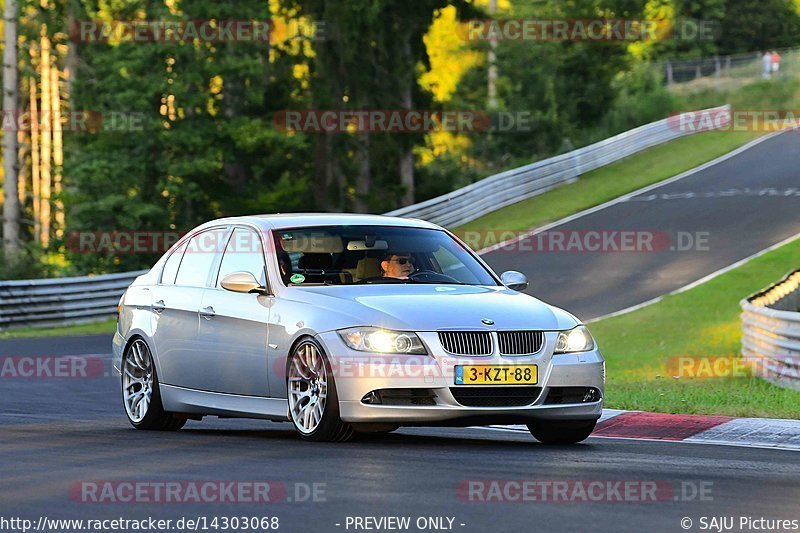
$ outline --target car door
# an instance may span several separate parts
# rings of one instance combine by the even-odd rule
[[[232,292],[222,288],[221,281],[226,275],[236,272],[249,272],[266,288],[264,247],[258,232],[246,227],[236,227],[230,236],[212,285],[203,292],[199,330],[200,357],[204,367],[209,370],[206,390],[241,395],[264,397],[270,396],[267,362],[268,324],[273,296]]]
[[[198,232],[173,252],[166,262],[162,274],[161,283],[155,288],[152,299],[154,327],[154,343],[159,361],[160,381],[164,384],[202,390],[208,381],[207,372],[197,357],[199,345],[198,337],[199,313],[203,293],[211,275],[212,269],[218,261],[219,250],[228,233],[228,227],[218,227]]]

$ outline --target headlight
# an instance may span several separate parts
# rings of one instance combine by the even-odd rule
[[[412,332],[400,332],[371,327],[360,327],[337,331],[345,343],[353,350],[371,352],[409,354],[428,354],[418,336]]]
[[[587,328],[583,326],[579,326],[571,330],[559,332],[557,339],[554,354],[589,351],[593,349],[595,345],[592,337]]]

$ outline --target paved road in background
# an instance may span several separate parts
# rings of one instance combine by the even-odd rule
[[[584,444],[568,447],[549,447],[538,444],[527,434],[483,429],[402,429],[395,433],[344,444],[301,443],[288,424],[208,418],[202,422],[191,421],[178,433],[139,432],[130,427],[122,410],[117,376],[89,379],[2,379],[0,400],[0,516],[100,519],[177,519],[184,516],[278,516],[282,531],[355,531],[344,527],[348,516],[454,517],[454,531],[472,532],[585,531],[683,531],[679,522],[686,516],[698,524],[701,516],[743,516],[800,519],[800,466],[796,452],[678,443],[591,438]],[[82,482],[123,481],[274,481],[286,487],[290,498],[306,495],[305,487],[321,483],[323,501],[283,501],[271,504],[210,504],[84,503],[76,486]],[[464,501],[457,488],[470,480],[550,480],[655,482],[665,500],[653,502],[492,503]],[[70,338],[0,341],[0,356],[107,354],[108,336]],[[701,502],[695,490],[701,488],[708,491]],[[102,355],[105,369],[109,369],[109,355]]]
[[[790,131],[771,138],[722,162],[685,178],[658,187],[551,229],[548,238],[539,243],[536,236],[524,239],[515,246],[487,253],[483,257],[497,271],[520,270],[530,278],[531,286],[527,292],[545,301],[568,310],[585,320],[621,310],[673,291],[784,240],[800,232],[800,131]],[[548,252],[563,249],[554,239],[563,236],[565,248],[573,234],[592,246],[597,242],[583,238],[590,232],[634,231],[647,240],[651,234],[653,252]],[[689,243],[688,235],[707,239],[707,246],[682,251],[669,249]]]
[[[301,443],[288,424],[211,419],[192,421],[179,433],[138,432],[129,426],[121,404],[118,379],[110,369],[110,337],[104,336],[0,341],[0,356],[74,355],[99,357],[104,371],[92,379],[0,379],[0,518],[146,518],[169,519],[223,516],[277,516],[281,531],[355,531],[345,527],[348,516],[453,517],[455,531],[685,531],[686,517],[694,522],[689,531],[698,531],[702,517],[736,517],[754,518],[800,519],[800,465],[795,452],[697,444],[592,438],[577,447],[540,446],[527,434],[487,429],[404,429],[392,434],[344,444]],[[680,287],[800,232],[800,197],[790,192],[800,186],[798,133],[787,133],[771,139],[753,149],[691,177],[655,189],[557,228],[570,231],[631,229],[709,234],[709,251],[642,253],[562,253],[494,252],[485,256],[495,268],[524,270],[532,280],[533,293],[586,319],[636,304]],[[310,485],[322,483],[324,501],[284,501],[272,504],[93,504],[81,502],[80,482],[119,481],[275,481],[288,488],[291,499]],[[546,480],[655,482],[672,490],[663,502],[491,503],[471,502],[459,497],[458,488],[470,480]],[[702,501],[695,490],[701,486],[710,491]]]

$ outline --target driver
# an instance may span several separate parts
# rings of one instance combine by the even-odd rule
[[[414,272],[414,259],[411,254],[402,252],[387,252],[383,257],[380,264],[383,277],[389,277],[402,279],[406,279]]]

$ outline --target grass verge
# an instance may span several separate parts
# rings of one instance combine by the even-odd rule
[[[710,132],[697,134],[671,141],[581,176],[579,180],[488,214],[455,229],[456,234],[466,231],[509,230],[518,231],[538,227],[603,203],[651,184],[664,180],[722,156],[756,138],[759,134],[751,132]]]
[[[559,187],[543,194],[501,209],[454,229],[458,233],[469,230],[526,230],[544,225],[689,170],[723,155],[760,136],[760,132],[710,132],[692,135],[666,143],[584,175],[577,182]],[[676,96],[675,111],[715,107],[727,102],[736,110],[791,110],[800,106],[800,80],[788,79],[779,81],[760,81],[722,91],[707,89]]]
[[[5,331],[0,331],[0,340],[4,339],[25,338],[42,337],[65,336],[83,335],[106,334],[113,335],[116,325],[116,319],[110,319],[100,322],[95,322],[77,325],[51,328],[27,328],[13,329]]]
[[[607,407],[612,408],[675,413],[692,413],[752,417],[791,418],[800,420],[800,392],[779,388],[755,377],[727,377],[723,371],[721,377],[674,377],[675,366],[669,363],[679,356],[739,358],[741,344],[740,299],[773,283],[800,264],[800,240],[796,240],[710,281],[684,293],[666,297],[660,302],[628,314],[595,322],[590,328],[607,360]]]

